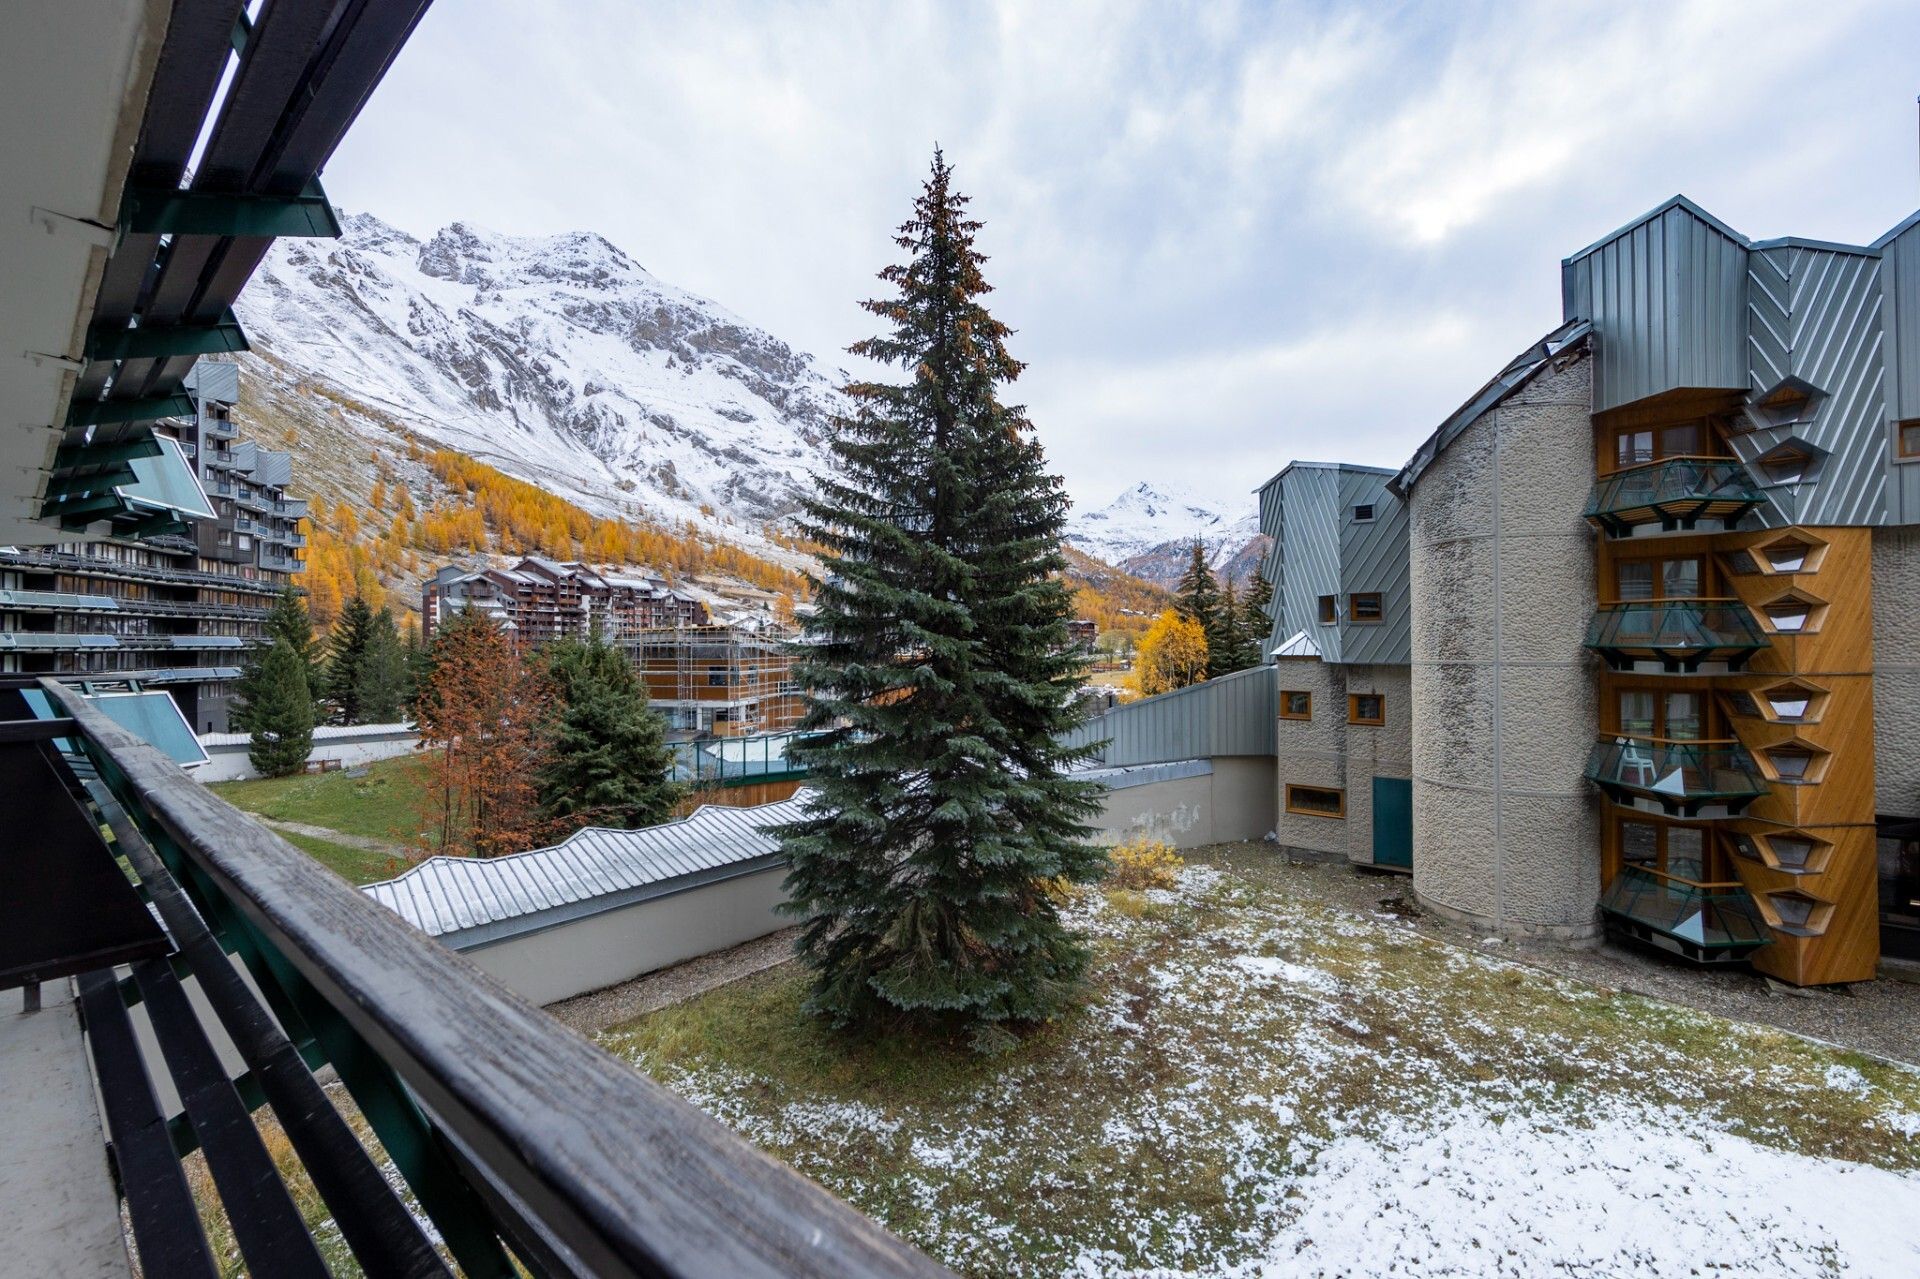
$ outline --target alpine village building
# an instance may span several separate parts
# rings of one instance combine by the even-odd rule
[[[1795,239],[1755,242],[1678,196],[1563,262],[1563,323],[1521,353],[1440,426],[1401,470],[1294,462],[1260,489],[1277,690],[1277,835],[1281,843],[1407,872],[1424,908],[1492,931],[1580,941],[1607,931],[1703,963],[1742,961],[1783,982],[1808,985],[1872,979],[1881,953],[1920,959],[1920,213],[1866,247]]]
[[[176,413],[153,423],[153,456],[132,459],[136,482],[120,489],[141,519],[124,527],[128,535],[40,547],[0,547],[0,673],[73,677],[89,686],[168,691],[195,733],[226,733],[245,650],[261,640],[273,602],[303,571],[305,501],[288,493],[292,457],[239,438],[232,411],[240,396],[235,364],[201,359],[184,378]]]

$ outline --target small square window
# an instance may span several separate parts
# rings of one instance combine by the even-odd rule
[[[1379,592],[1352,593],[1349,598],[1350,620],[1356,624],[1379,624],[1384,616],[1382,596]]]
[[[1320,623],[1326,625],[1335,624],[1338,619],[1338,601],[1337,596],[1329,595],[1318,596],[1318,615]]]
[[[1340,789],[1288,784],[1286,788],[1286,810],[1291,813],[1332,818],[1343,818],[1345,813],[1345,792]]]
[[[1374,726],[1384,726],[1384,696],[1376,693],[1364,693],[1349,695],[1349,723],[1357,725]]]
[[[1283,690],[1280,695],[1280,718],[1294,720],[1311,720],[1311,693],[1306,691],[1290,690]]]
[[[1371,504],[1358,504],[1353,507],[1353,521],[1358,522],[1373,522],[1375,518],[1375,506]]]
[[[1896,453],[1898,457],[1920,459],[1920,418],[1899,423],[1896,428]]]

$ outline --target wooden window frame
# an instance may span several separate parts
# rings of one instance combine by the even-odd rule
[[[1897,461],[1920,461],[1920,418],[1899,421],[1894,424],[1893,445],[1893,455]],[[1912,432],[1913,448],[1908,447],[1908,432]]]
[[[1352,592],[1348,598],[1348,623],[1354,625],[1379,625],[1385,622],[1384,597],[1383,592]],[[1360,602],[1363,598],[1373,600],[1373,609],[1376,615],[1370,618],[1360,616]]]
[[[1317,614],[1320,625],[1336,625],[1339,621],[1339,597],[1335,595],[1323,595],[1318,597]]]
[[[1346,815],[1346,793],[1344,788],[1306,784],[1287,783],[1285,789],[1285,809],[1287,813],[1336,820],[1344,819]],[[1295,791],[1314,791],[1336,796],[1340,799],[1337,813],[1314,808],[1296,807],[1294,799]]]
[[[1312,692],[1305,690],[1281,690],[1279,697],[1279,719],[1299,722],[1312,720]],[[1307,698],[1307,708],[1304,714],[1291,714],[1287,708],[1287,699],[1291,696],[1301,696]]]
[[[1348,723],[1353,725],[1381,727],[1385,725],[1385,695],[1380,693],[1355,693],[1348,696]],[[1378,704],[1378,715],[1374,717],[1363,717],[1359,711],[1359,704],[1363,698],[1373,698]]]

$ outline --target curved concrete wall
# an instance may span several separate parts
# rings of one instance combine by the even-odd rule
[[[1596,725],[1592,660],[1581,645],[1594,604],[1595,555],[1582,513],[1593,475],[1590,356],[1572,353],[1465,430],[1422,476],[1411,496],[1414,887],[1419,900],[1438,911],[1498,931],[1578,938],[1597,932],[1599,849],[1597,804],[1582,774]]]
[[[1889,816],[1920,819],[1920,527],[1875,528],[1872,535],[1872,574],[1876,812]],[[1919,471],[1920,464],[1907,464]]]

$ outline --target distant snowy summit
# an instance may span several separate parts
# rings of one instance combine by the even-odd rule
[[[663,283],[603,236],[587,233],[515,238],[456,221],[424,241],[366,214],[350,215],[340,241],[279,240],[240,301],[240,314],[268,377],[312,379],[403,424],[432,443],[458,450],[605,514],[647,513],[665,520],[734,521],[753,527],[788,514],[826,461],[826,420],[840,409],[840,374],[708,300]]]
[[[1245,511],[1228,510],[1200,498],[1143,481],[1122,493],[1104,508],[1077,511],[1069,517],[1066,540],[1084,552],[1152,581],[1169,586],[1176,582],[1189,561],[1191,544],[1197,538],[1204,542],[1212,568],[1243,585],[1266,547],[1250,497]]]

